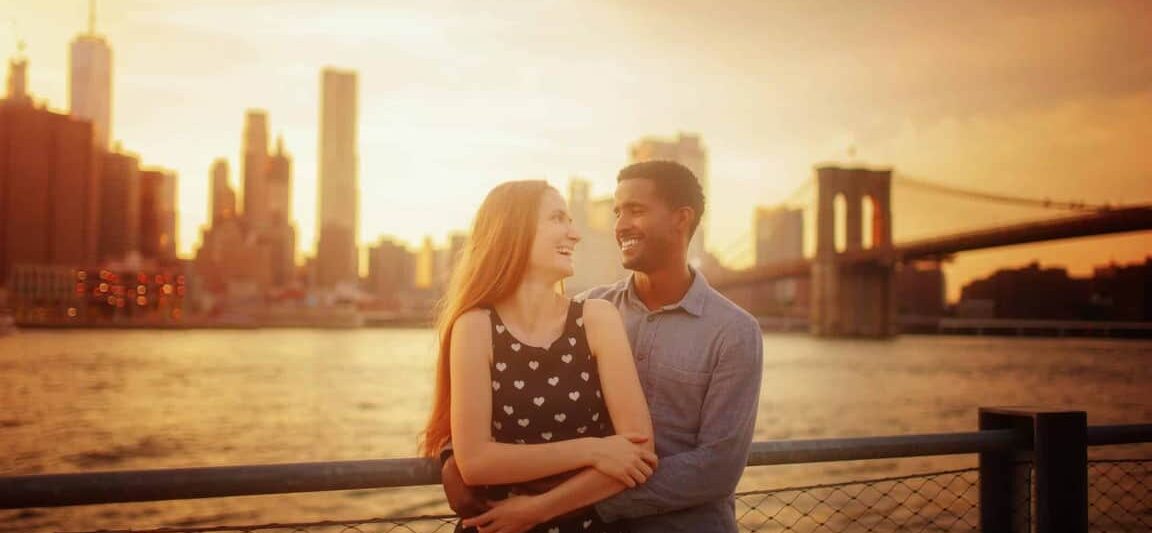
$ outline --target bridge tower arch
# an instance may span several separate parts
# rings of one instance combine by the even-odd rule
[[[871,202],[871,247],[882,251],[892,248],[891,169],[844,168],[833,166],[817,167],[816,253],[813,261],[810,306],[810,327],[813,335],[834,337],[887,337],[897,334],[893,282],[893,267],[890,261],[882,260],[866,263],[843,261],[854,253],[864,251],[863,226],[864,201]],[[835,198],[841,194],[845,201],[845,227],[836,229]],[[836,231],[845,232],[845,246],[842,253],[836,249]]]

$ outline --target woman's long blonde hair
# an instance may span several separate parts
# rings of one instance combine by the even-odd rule
[[[468,240],[438,310],[437,325],[439,341],[433,408],[420,440],[420,454],[434,458],[450,439],[450,371],[449,358],[452,329],[456,320],[467,311],[494,304],[512,295],[522,280],[527,269],[538,222],[539,212],[543,194],[551,187],[543,180],[508,181],[493,189],[487,196],[478,211]]]

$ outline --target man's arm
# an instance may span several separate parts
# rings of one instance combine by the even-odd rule
[[[733,492],[746,466],[758,408],[763,353],[761,331],[752,319],[729,322],[729,331],[724,334],[718,362],[711,379],[702,408],[697,447],[690,451],[662,458],[654,474],[645,484],[622,492],[597,504],[596,511],[607,521],[645,516],[688,508],[725,497]],[[576,482],[580,475],[568,482]],[[587,485],[595,485],[585,479]]]
[[[725,339],[702,409],[698,448],[690,451],[662,458],[655,472],[645,484],[620,492],[624,486],[594,469],[585,469],[550,491],[527,499],[541,521],[596,503],[596,511],[607,521],[646,516],[688,508],[725,497],[733,491],[745,468],[758,406],[762,366],[762,340],[758,325],[737,323]],[[486,523],[483,518],[475,523]]]
[[[442,463],[441,474],[443,491],[450,508],[458,515],[466,518],[484,513],[490,508],[476,489],[465,484],[453,457],[449,455]]]

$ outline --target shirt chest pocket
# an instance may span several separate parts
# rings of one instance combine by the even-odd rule
[[[701,410],[711,378],[711,373],[689,370],[670,364],[654,363],[651,367],[651,392],[650,399],[654,418],[659,420],[660,425],[682,431],[694,433],[699,429]]]

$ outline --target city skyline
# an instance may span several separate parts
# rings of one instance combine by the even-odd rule
[[[723,250],[749,235],[754,207],[779,202],[811,175],[814,164],[856,153],[861,162],[953,185],[1028,196],[1103,202],[1152,198],[1152,158],[1139,140],[1152,130],[1152,63],[1140,53],[1141,3],[1115,3],[1110,11],[1054,2],[1037,14],[1017,6],[998,6],[1002,16],[995,22],[980,20],[978,7],[849,8],[828,19],[819,8],[739,5],[733,11],[761,21],[781,20],[812,28],[818,19],[839,42],[823,53],[795,30],[775,39],[752,36],[746,25],[706,50],[695,50],[674,38],[700,6],[689,3],[671,13],[648,6],[595,3],[582,11],[566,4],[485,14],[433,3],[421,11],[392,11],[352,1],[319,10],[304,4],[249,2],[233,7],[210,3],[188,6],[128,1],[103,7],[99,24],[117,56],[113,132],[146,163],[174,168],[180,176],[180,254],[186,258],[207,215],[209,168],[219,154],[235,154],[242,110],[256,107],[276,116],[295,158],[294,203],[301,251],[310,252],[316,243],[318,101],[315,77],[328,63],[344,66],[361,74],[361,246],[390,234],[411,243],[466,227],[478,201],[495,182],[543,176],[563,191],[570,175],[590,180],[594,197],[610,194],[614,172],[627,161],[626,148],[641,137],[699,133],[709,150],[712,188],[709,248]],[[9,3],[28,47],[31,94],[61,109],[68,80],[59,62],[87,16],[87,2],[59,2],[47,9]],[[1146,233],[961,255],[949,271],[950,294],[967,278],[1035,259],[1081,272],[1110,259],[1128,262],[1149,251]],[[958,221],[1036,216],[967,206],[903,213],[897,189],[895,237],[962,229]],[[526,23],[539,14],[578,14],[584,21],[605,23],[606,39],[583,54],[577,50],[590,39],[570,30],[546,35]],[[282,23],[278,28],[239,28],[249,15],[274,9]],[[796,53],[753,62],[740,58],[755,44],[779,51],[798,44]],[[944,15],[952,21],[929,32],[912,26],[917,16]],[[539,51],[512,50],[506,43],[528,37],[540,39]],[[158,42],[173,46],[174,57],[147,57],[142,52]],[[629,45],[636,52],[618,66],[601,61]],[[236,53],[197,55],[194,45],[211,43]],[[987,33],[986,43],[968,43],[965,22]],[[700,23],[697,35],[720,38],[720,23]],[[0,55],[12,56],[14,39],[0,40]],[[307,38],[308,50],[287,38],[294,31]],[[853,28],[858,18],[874,24],[867,33]],[[159,105],[156,98],[186,101],[188,106]],[[1018,54],[1000,54],[996,43],[1021,49]],[[900,45],[920,40],[920,51],[901,51]],[[884,28],[904,28],[910,36],[891,36]],[[930,220],[942,212],[952,221]]]

